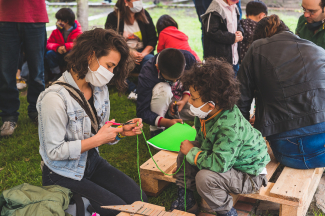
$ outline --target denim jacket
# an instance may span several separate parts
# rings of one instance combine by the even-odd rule
[[[38,118],[39,125],[38,130],[39,134],[40,146],[39,152],[45,164],[54,172],[65,177],[77,180],[81,180],[84,174],[88,152],[87,151],[81,154],[81,141],[95,135],[91,133],[91,122],[84,110],[75,99],[73,99],[65,88],[59,85],[52,85],[40,94],[37,102]],[[91,86],[93,90],[94,102],[95,109],[96,109],[100,128],[108,120],[110,108],[109,93],[106,85],[102,87],[97,87]],[[59,81],[64,81],[76,88],[79,89],[77,85],[69,72],[64,72]],[[118,142],[110,143],[111,144],[115,144]]]

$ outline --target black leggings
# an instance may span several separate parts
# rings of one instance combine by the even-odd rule
[[[136,201],[140,201],[140,188],[132,179],[122,172],[109,164],[108,162],[98,155],[93,154],[92,156],[88,155],[87,168],[86,166],[85,174],[81,181],[71,179],[57,174],[52,171],[45,165],[43,168],[43,186],[52,185],[58,185],[70,189],[72,192],[77,193],[89,200],[93,208],[102,216],[109,216],[118,214],[119,212],[102,208],[99,206],[112,205],[122,205],[131,204]],[[147,202],[147,196],[143,193],[143,198],[144,202]]]

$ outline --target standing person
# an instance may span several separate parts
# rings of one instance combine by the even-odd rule
[[[204,58],[213,57],[221,58],[225,58],[230,64],[232,64],[236,75],[238,71],[239,65],[238,42],[242,41],[244,32],[239,21],[239,17],[240,15],[236,3],[238,3],[238,0],[214,0],[212,2],[204,15],[202,15],[202,19],[204,30]]]
[[[19,55],[21,43],[23,44],[29,69],[29,74],[27,100],[29,104],[28,109],[28,114],[32,121],[37,121],[37,117],[36,102],[39,95],[45,88],[44,73],[44,59],[46,39],[46,30],[45,23],[49,22],[44,0],[18,0],[14,1],[0,0],[0,107],[3,124],[1,128],[1,136],[7,136],[13,134],[17,124],[19,114],[18,110],[20,105],[19,96],[19,92],[16,85],[16,74],[18,67]]]
[[[245,33],[242,41],[238,43],[240,52],[240,62],[242,61],[249,47],[253,40],[253,35],[257,22],[258,22],[268,14],[268,10],[266,5],[263,2],[259,1],[251,1],[247,3],[246,8],[246,19],[241,19],[240,22],[243,28]]]
[[[212,0],[193,0],[196,10],[199,20],[201,24],[202,38],[202,46],[203,44],[204,46],[203,40],[203,26],[201,17],[206,11],[210,4],[211,4]],[[203,45],[203,50],[204,48],[204,47]]]
[[[158,20],[156,26],[158,34],[158,39],[157,52],[159,53],[163,50],[167,48],[173,48],[182,50],[186,50],[192,53],[195,57],[197,61],[201,61],[200,59],[194,50],[192,50],[188,42],[188,36],[179,30],[178,29],[178,25],[177,23],[171,16],[167,15],[162,15]]]
[[[325,18],[324,8],[325,6],[325,0],[302,0],[302,8],[304,12],[304,14],[299,18],[295,33],[300,37],[307,40],[311,41],[325,49],[325,22],[324,24]]]
[[[60,185],[88,199],[95,211],[101,215],[110,216],[115,215],[119,212],[101,208],[104,205],[120,205],[131,204],[136,201],[140,201],[140,188],[130,177],[111,165],[99,155],[98,147],[105,144],[113,145],[125,137],[141,134],[142,120],[138,118],[130,120],[130,124],[114,128],[111,123],[104,124],[109,120],[110,110],[109,94],[107,84],[112,82],[120,92],[126,87],[125,80],[128,74],[128,68],[129,49],[124,39],[114,31],[97,28],[83,33],[77,39],[70,53],[66,55],[67,65],[67,70],[58,81],[41,93],[37,102],[37,108],[39,112],[39,133],[40,147],[39,152],[44,162],[42,177],[43,186],[52,185]],[[143,193],[143,200],[147,203],[147,196]]]
[[[47,41],[47,47],[46,45],[47,51],[45,58],[49,65],[51,71],[54,76],[54,81],[61,76],[60,66],[64,66],[65,64],[64,58],[67,53],[71,50],[73,46],[73,42],[82,32],[79,22],[75,19],[75,15],[73,11],[69,8],[61,8],[55,15],[57,22],[56,24],[58,28],[54,30]]]
[[[236,4],[238,8],[240,16],[240,21],[242,18],[242,13],[241,4],[241,0],[239,0],[237,4]]]
[[[111,29],[115,30],[124,37],[127,43],[130,48],[130,53],[134,60],[134,62],[137,66],[134,70],[139,72],[143,66],[147,61],[153,57],[154,52],[157,42],[156,30],[151,17],[147,10],[143,9],[142,0],[118,0],[116,4],[115,10],[108,15],[105,25],[105,29]],[[136,98],[136,94],[132,93],[136,91],[136,85],[132,82],[127,79],[129,87],[129,91],[131,91],[131,96]]]
[[[254,97],[256,98],[256,107],[254,127],[259,130],[262,134],[269,142],[275,157],[282,164],[286,166],[298,169],[310,169],[325,166],[325,154],[324,150],[325,128],[325,105],[324,101],[325,95],[325,53],[324,49],[307,40],[302,39],[290,32],[288,27],[283,23],[277,15],[272,15],[262,19],[257,25],[254,34],[254,40],[242,63],[238,74],[238,78],[240,85],[241,96],[237,104],[244,117],[248,120],[250,116],[251,103]]]

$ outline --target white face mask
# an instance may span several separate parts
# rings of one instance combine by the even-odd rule
[[[216,104],[212,101],[208,101],[210,102],[207,102],[201,106],[197,108],[195,107],[191,104],[190,105],[190,111],[196,116],[202,119],[206,118],[208,115],[212,110],[210,110],[207,112],[202,111],[201,108],[205,106],[208,103],[212,103],[214,105]]]
[[[97,58],[98,65],[99,63],[99,69],[98,67],[97,71],[93,71],[88,67],[88,73],[86,74],[85,81],[91,83],[93,86],[100,87],[105,85],[108,84],[114,75],[114,74],[101,65],[100,66],[99,62]]]
[[[142,0],[138,1],[134,1],[133,4],[133,8],[130,8],[131,12],[136,13],[140,12],[143,8],[143,5]]]

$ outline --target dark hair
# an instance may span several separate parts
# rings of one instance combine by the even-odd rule
[[[66,22],[70,25],[73,26],[75,22],[75,15],[73,11],[69,8],[61,8],[55,15],[56,19],[59,20]]]
[[[213,101],[219,108],[225,110],[232,109],[238,100],[240,96],[239,83],[235,76],[233,66],[226,61],[222,59],[222,60],[211,57],[205,59],[205,63],[200,63],[198,62],[192,66],[192,67],[181,80],[185,88],[193,87],[196,92],[197,90],[203,102]]]
[[[177,23],[171,16],[167,15],[162,15],[158,20],[156,26],[158,34],[159,35],[161,31],[162,31],[166,28],[170,26],[173,26],[177,28],[178,30],[178,25]]]
[[[325,0],[321,0],[320,5],[320,6],[323,10],[323,14],[324,13],[325,1]]]
[[[122,92],[127,86],[125,81],[129,73],[132,69],[131,65],[133,64],[130,58],[129,53],[129,49],[125,41],[125,39],[113,30],[107,30],[99,28],[95,28],[95,29],[87,31],[83,33],[75,40],[74,45],[71,51],[66,55],[65,59],[67,62],[67,70],[78,74],[78,79],[83,79],[88,72],[88,61],[90,56],[94,53],[98,59],[104,56],[108,55],[111,50],[114,50],[120,53],[121,58],[118,64],[114,69],[114,76],[112,79],[111,83],[115,84],[119,92]]]
[[[251,1],[247,3],[246,8],[246,12],[247,16],[252,16],[250,15],[256,16],[260,14],[261,13],[265,13],[266,15],[268,14],[268,10],[266,5],[263,2],[256,0],[252,1]]]
[[[253,40],[254,41],[262,38],[271,37],[274,35],[284,31],[290,31],[288,27],[285,24],[277,15],[273,14],[273,15],[266,17],[262,19],[258,22],[254,31]]]
[[[170,78],[176,79],[180,78],[185,68],[186,61],[184,55],[177,49],[172,48],[168,48],[161,51],[158,56],[158,66],[159,70],[162,74],[167,76]]]
[[[118,18],[118,10],[120,13],[120,18],[125,20],[124,21],[129,25],[131,25],[130,19],[131,15],[130,16],[131,11],[130,11],[129,7],[126,6],[124,0],[118,0],[115,5],[115,14]],[[135,14],[135,19],[140,21],[146,24],[150,23],[149,22],[145,13],[145,11],[143,8],[140,12],[136,13]],[[132,0],[126,0],[129,2]]]

